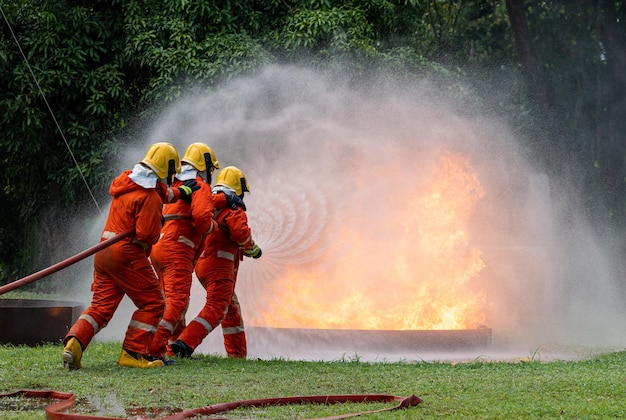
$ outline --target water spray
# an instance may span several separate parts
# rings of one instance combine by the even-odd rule
[[[591,318],[570,322],[577,309],[564,294],[579,294],[582,285],[595,291],[585,294],[584,306],[599,319],[624,319],[623,308],[603,296],[615,296],[616,280],[598,270],[601,280],[574,272],[562,258],[573,249],[580,257],[573,261],[589,270],[603,260],[587,256],[603,254],[571,200],[578,192],[548,187],[560,181],[548,178],[526,157],[525,145],[505,122],[473,106],[461,107],[462,98],[447,99],[429,83],[395,86],[369,81],[364,89],[306,69],[272,65],[252,77],[241,77],[212,91],[185,96],[165,109],[151,130],[153,138],[191,138],[211,144],[222,160],[243,167],[255,189],[246,199],[250,227],[263,252],[263,259],[241,263],[236,287],[248,331],[258,328],[328,329],[359,328],[355,321],[370,323],[370,330],[465,328],[469,330],[490,327],[501,342],[526,351],[563,338],[563,346],[576,334],[576,343],[598,344],[592,337],[604,330],[613,342],[623,341],[608,324],[592,325]],[[249,339],[249,352],[300,358],[304,354],[287,350],[259,334]],[[198,305],[193,290],[190,313]],[[215,352],[215,343],[208,343],[204,351]],[[463,313],[469,322],[460,325]]]

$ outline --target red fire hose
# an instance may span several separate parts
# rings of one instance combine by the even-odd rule
[[[134,230],[132,229],[105,240],[92,247],[89,248],[76,255],[47,268],[23,278],[0,287],[0,295],[38,280],[46,276],[56,272],[85,258],[133,234]]]
[[[260,407],[274,405],[304,404],[309,403],[324,404],[378,402],[386,402],[399,401],[398,405],[383,409],[360,413],[355,413],[323,418],[327,419],[340,419],[411,407],[423,402],[420,398],[414,395],[404,397],[382,394],[354,394],[347,395],[301,396],[258,399],[237,401],[206,406],[177,413],[160,419],[163,420],[182,420],[200,415],[209,415],[221,413],[243,407]],[[66,413],[75,404],[75,397],[73,393],[39,390],[21,390],[10,393],[0,394],[0,397],[9,397],[22,396],[32,398],[42,398],[60,400],[47,406],[45,410],[47,420],[119,420],[119,418]],[[79,261],[131,235],[135,230],[129,230],[106,240],[74,256],[45,269],[21,279],[0,287],[0,295],[40,279]],[[136,420],[147,420],[149,419],[137,416]],[[229,420],[225,417],[220,420]]]
[[[309,403],[322,404],[381,402],[386,403],[394,401],[400,401],[397,405],[387,408],[366,412],[345,414],[322,419],[343,419],[367,414],[371,414],[416,406],[423,401],[419,397],[412,395],[405,397],[383,394],[355,394],[347,395],[296,396],[247,400],[243,400],[206,406],[199,408],[184,411],[165,417],[160,418],[160,420],[182,420],[200,415],[208,415],[217,414],[243,407],[249,408],[276,405],[305,404]],[[39,390],[21,390],[10,393],[0,395],[0,397],[10,397],[21,396],[33,398],[44,398],[62,400],[46,406],[45,412],[47,420],[120,420],[119,417],[110,417],[92,416],[81,414],[64,413],[75,404],[75,398],[73,393]],[[149,420],[143,417],[136,417],[136,420]],[[215,420],[228,420],[227,417]]]

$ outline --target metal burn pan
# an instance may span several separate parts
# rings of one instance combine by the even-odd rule
[[[78,318],[84,309],[84,305],[76,302],[27,299],[0,299],[0,344],[6,344],[34,346],[49,342],[60,342],[73,324]]]
[[[457,330],[364,330],[342,329],[314,329],[251,327],[246,327],[246,331],[252,336],[251,340],[267,341],[273,345],[285,349],[297,350],[315,348],[334,349],[388,351],[392,349],[396,351],[433,351],[452,352],[470,350],[487,349],[492,343],[492,329],[484,328]]]

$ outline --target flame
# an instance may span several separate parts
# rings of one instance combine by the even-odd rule
[[[267,286],[271,302],[267,308],[255,311],[247,317],[250,324],[258,326],[298,328],[392,330],[443,330],[475,328],[485,322],[485,294],[472,283],[484,267],[480,251],[470,246],[468,228],[473,209],[484,193],[467,157],[458,153],[444,152],[437,156],[433,170],[426,180],[406,179],[406,174],[397,174],[397,165],[381,171],[406,180],[413,190],[409,196],[385,206],[384,216],[371,219],[356,216],[334,230],[332,241],[323,258],[303,264],[287,266]]]

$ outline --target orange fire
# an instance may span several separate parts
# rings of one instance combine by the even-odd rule
[[[373,220],[356,217],[340,223],[322,257],[303,265],[288,265],[270,282],[263,286],[270,300],[266,308],[248,313],[248,323],[255,326],[296,328],[391,330],[443,330],[475,328],[484,323],[485,294],[473,284],[484,266],[480,251],[470,245],[468,230],[472,212],[484,193],[467,156],[446,152],[439,154],[428,179],[405,180],[412,191],[385,207],[384,215]]]

